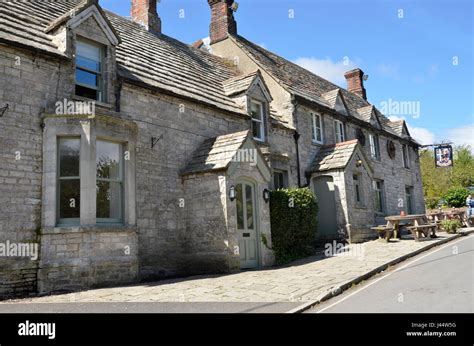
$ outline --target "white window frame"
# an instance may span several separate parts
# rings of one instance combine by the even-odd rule
[[[345,135],[344,124],[343,122],[338,120],[334,120],[335,130],[335,142],[338,143],[345,142]]]
[[[312,142],[315,143],[319,144],[323,144],[324,140],[323,135],[323,122],[321,114],[311,113],[312,131]],[[318,132],[319,134],[320,140],[316,139],[318,138]],[[319,126],[318,128],[318,123],[319,121]]]
[[[252,136],[253,134],[253,128],[255,122],[260,128],[261,137],[253,137],[253,139],[262,142],[266,141],[265,140],[265,120],[264,103],[256,100],[251,99],[253,100],[250,100],[250,105],[249,109],[251,118],[251,124]],[[252,105],[254,104],[259,105],[260,109],[261,117],[261,119],[254,118],[253,114],[252,113]]]
[[[380,153],[379,136],[375,134],[370,134],[369,136],[369,140],[371,157],[377,160],[380,160]]]
[[[99,44],[89,40],[81,38],[78,38],[76,43],[75,74],[75,85],[97,91],[97,98],[94,100],[101,102],[105,101],[104,98],[104,64],[105,58],[104,47]],[[99,58],[100,70],[92,70],[86,67],[78,65],[77,58],[78,52],[77,54],[79,44],[93,47],[99,49]],[[86,84],[79,83],[76,78],[76,71],[79,70],[89,73],[97,75],[98,84],[97,86],[93,86]],[[75,94],[78,96],[83,96]]]
[[[119,184],[120,188],[119,193],[120,203],[119,207],[120,209],[120,213],[119,218],[99,218],[97,214],[99,210],[96,210],[96,222],[99,224],[105,224],[109,223],[122,224],[124,219],[124,207],[125,203],[124,184],[125,177],[124,160],[124,143],[113,141],[107,139],[103,139],[98,137],[95,142],[96,154],[97,159],[97,152],[98,142],[104,142],[113,144],[118,146],[119,150],[119,178],[102,178],[97,176],[97,167],[96,170],[96,188],[99,182],[103,182],[114,183]],[[97,204],[97,193],[96,195],[96,206]]]

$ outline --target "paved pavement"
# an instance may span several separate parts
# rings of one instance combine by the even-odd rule
[[[350,244],[344,252],[332,257],[316,256],[295,262],[288,266],[255,271],[246,271],[225,275],[199,276],[110,288],[97,289],[66,294],[0,302],[0,312],[13,312],[19,309],[28,309],[32,312],[40,312],[57,308],[61,311],[79,309],[83,312],[107,312],[97,310],[98,305],[82,303],[153,303],[154,312],[167,311],[177,312],[180,306],[185,311],[192,308],[193,304],[178,304],[190,302],[194,303],[207,302],[216,303],[216,305],[207,305],[209,310],[222,308],[222,312],[228,311],[260,309],[260,311],[284,312],[304,303],[315,301],[342,284],[355,279],[387,263],[410,253],[455,236],[440,232],[439,238],[417,243],[412,239],[404,239],[387,243],[377,240],[360,244]],[[130,309],[134,310],[143,305],[137,304],[126,304]],[[70,303],[66,305],[46,306],[40,307],[36,304],[60,304]],[[292,304],[270,305],[264,303],[290,303]],[[172,307],[168,304],[155,304],[156,303],[178,303]],[[123,309],[122,304],[116,304],[118,310]],[[218,303],[245,303],[231,305]],[[195,304],[196,310],[200,304]]]
[[[320,305],[316,306],[307,312],[339,313],[474,313],[474,235],[470,235],[420,255],[415,258],[397,266],[394,270],[384,274],[378,275],[362,285],[352,288],[343,294]]]

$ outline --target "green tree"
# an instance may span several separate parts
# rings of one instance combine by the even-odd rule
[[[451,188],[466,188],[470,186],[474,186],[474,156],[469,146],[455,146],[453,156],[453,167],[435,167],[435,163],[433,149],[420,150],[420,164],[423,183],[424,192],[426,200],[430,202],[430,204],[434,204],[433,200],[441,198],[445,196]]]

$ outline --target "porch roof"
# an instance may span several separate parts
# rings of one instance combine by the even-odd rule
[[[326,145],[322,147],[316,156],[307,172],[308,173],[318,172],[331,170],[336,169],[344,169],[349,162],[356,148],[358,143],[357,139],[349,141],[343,142],[332,145]]]
[[[227,169],[237,152],[243,145],[247,139],[249,134],[249,130],[246,130],[208,139],[203,142],[193,154],[185,169],[181,171],[181,175],[185,175],[209,172],[223,170]]]

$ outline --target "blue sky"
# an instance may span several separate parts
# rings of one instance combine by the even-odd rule
[[[240,0],[236,18],[240,35],[282,56],[303,66],[345,88],[344,72],[354,67],[361,67],[369,77],[365,84],[369,101],[394,119],[403,118],[407,120],[412,135],[425,144],[449,139],[456,144],[470,144],[474,149],[474,69],[473,62],[474,0],[422,0],[402,1],[380,0]],[[164,33],[187,43],[191,43],[208,35],[210,11],[206,0],[161,0],[158,6]],[[99,0],[102,7],[128,17],[131,0]],[[396,110],[396,105],[401,106],[401,102],[410,108]],[[383,108],[389,104],[393,105],[391,109]]]

